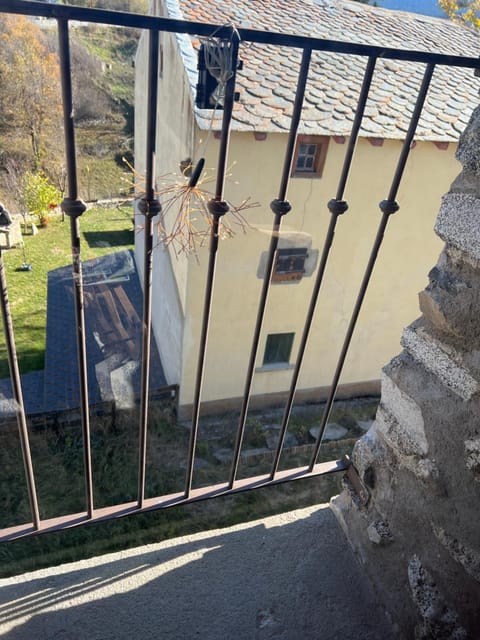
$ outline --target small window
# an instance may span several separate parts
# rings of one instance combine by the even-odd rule
[[[325,136],[298,135],[296,147],[292,167],[292,177],[321,177],[323,172],[328,146],[329,138]]]
[[[294,337],[295,333],[281,333],[277,334],[269,334],[267,338],[263,365],[280,364],[289,364]]]
[[[290,249],[281,249],[277,250],[276,258],[272,278],[272,282],[296,281],[301,280],[305,272],[305,261],[307,257],[307,248],[292,248]]]

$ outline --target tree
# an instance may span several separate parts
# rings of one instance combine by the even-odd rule
[[[29,20],[20,16],[5,16],[0,21],[0,34],[2,38],[2,56],[0,60],[0,85],[2,89],[0,96],[0,129],[11,138],[16,137],[20,142],[25,138],[29,139],[33,171],[39,170],[49,151],[58,149],[59,135],[61,128],[61,95],[59,81],[59,69],[57,57],[50,49],[42,31]]]
[[[438,4],[449,17],[454,20],[475,28],[480,30],[480,0],[438,0]]]

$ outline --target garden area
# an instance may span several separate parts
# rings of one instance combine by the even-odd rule
[[[40,220],[36,216],[29,220],[25,229],[22,221],[24,247],[17,247],[3,252],[4,262],[17,349],[21,374],[43,369],[44,365],[47,292],[47,280],[48,272],[71,263],[70,221],[67,216],[63,217],[59,209],[52,209],[48,217],[48,224],[38,227],[38,233],[33,235],[31,222],[38,224]],[[133,248],[134,235],[131,203],[110,208],[96,207],[89,208],[80,218],[82,260],[87,261],[114,252]],[[3,332],[0,338],[0,378],[8,377],[9,374]],[[22,265],[31,265],[31,270],[22,269]]]

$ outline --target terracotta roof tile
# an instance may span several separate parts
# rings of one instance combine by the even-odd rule
[[[403,12],[395,12],[345,0],[276,0],[272,2],[253,0],[166,0],[169,16],[218,24],[232,23],[237,26],[319,37],[350,42],[459,55],[480,55],[480,38],[478,34],[445,20]],[[242,70],[238,74],[238,88],[241,94],[240,103],[234,106],[233,129],[270,132],[283,131],[289,128],[300,60],[300,50],[266,45],[249,44],[241,47]],[[366,58],[329,53],[313,52],[300,129],[323,135],[349,135],[366,62]],[[360,135],[400,139],[404,137],[425,67],[421,64],[379,59],[377,65]],[[456,140],[478,102],[479,83],[471,69],[436,67],[416,138],[449,141]],[[177,36],[192,88],[196,84],[195,53],[187,36]],[[210,127],[211,112],[196,110],[197,122],[201,128]],[[215,118],[214,127],[220,128],[220,118]]]

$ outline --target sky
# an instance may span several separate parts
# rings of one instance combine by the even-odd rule
[[[445,15],[441,9],[437,6],[437,0],[375,0],[378,6],[390,9],[396,9],[438,17],[445,17]]]

